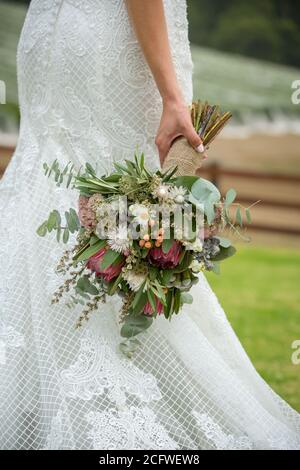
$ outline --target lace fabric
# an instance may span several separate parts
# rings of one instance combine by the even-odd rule
[[[154,142],[161,114],[161,100],[130,23],[123,0],[32,0],[21,36],[18,52],[18,79],[22,119],[18,147],[0,185],[0,205],[2,218],[0,228],[0,448],[5,449],[286,449],[300,448],[300,416],[277,396],[257,374],[230,326],[220,305],[203,275],[193,292],[194,302],[170,323],[161,318],[143,336],[143,345],[130,361],[119,352],[119,300],[112,299],[95,312],[88,324],[79,330],[74,328],[81,309],[70,310],[63,304],[50,307],[51,294],[59,281],[53,270],[63,248],[50,239],[40,239],[35,235],[36,228],[52,208],[67,209],[76,205],[76,195],[69,190],[59,189],[45,180],[41,167],[44,161],[51,163],[55,157],[63,164],[71,160],[77,166],[88,161],[104,171],[111,171],[113,161],[131,157],[136,145],[145,152],[148,166],[155,168],[160,164]],[[187,103],[192,99],[192,64],[189,46],[185,0],[164,0],[170,43],[177,75]]]

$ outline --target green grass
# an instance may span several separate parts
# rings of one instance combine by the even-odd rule
[[[300,291],[299,287],[300,271],[300,252],[270,248],[259,248],[251,246],[239,247],[238,254],[233,258],[223,263],[221,276],[208,275],[209,282],[219,298],[234,329],[258,371],[271,387],[293,407],[300,412],[300,366],[293,365],[291,361],[292,350],[291,345],[293,341],[300,338]]]

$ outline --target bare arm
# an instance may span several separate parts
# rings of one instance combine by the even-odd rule
[[[156,139],[156,144],[158,148],[161,162],[162,164],[169,150],[173,140],[177,137],[181,135],[185,136],[192,146],[203,153],[204,149],[201,140],[193,128],[187,105],[184,101],[177,79],[171,55],[166,22],[164,11],[163,0],[126,0],[128,12],[134,27],[136,35],[152,73],[163,101],[163,111],[159,128]]]

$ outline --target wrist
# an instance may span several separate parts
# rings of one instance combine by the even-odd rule
[[[162,98],[163,104],[164,106],[173,105],[181,105],[185,104],[183,96],[180,90],[181,89],[174,89],[171,91],[169,91],[162,94]]]

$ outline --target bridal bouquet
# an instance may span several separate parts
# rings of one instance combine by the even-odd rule
[[[211,182],[196,176],[175,176],[176,169],[152,172],[147,169],[143,154],[123,163],[115,163],[115,172],[99,177],[92,165],[86,164],[84,171],[74,174],[69,165],[61,170],[56,160],[50,167],[44,163],[45,175],[53,175],[59,186],[67,177],[67,186],[72,185],[79,193],[78,211],[71,209],[62,216],[57,210],[53,210],[45,222],[38,228],[37,233],[43,237],[49,232],[56,232],[58,241],[68,242],[70,234],[77,234],[72,247],[66,251],[58,264],[57,271],[64,276],[64,282],[54,295],[52,302],[58,303],[64,294],[68,294],[68,306],[83,304],[83,309],[78,322],[79,327],[101,303],[106,301],[109,296],[119,295],[123,301],[120,316],[122,338],[127,338],[120,346],[130,356],[139,342],[133,337],[150,327],[156,316],[162,315],[168,319],[179,313],[183,303],[192,303],[191,288],[198,280],[198,273],[206,270],[218,273],[220,262],[234,254],[235,250],[228,239],[220,237],[220,232],[226,227],[236,228],[228,211],[236,197],[236,192],[231,188],[223,199],[220,192]],[[237,204],[237,224],[241,224],[241,207]]]

